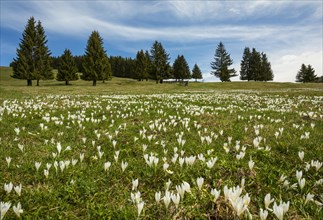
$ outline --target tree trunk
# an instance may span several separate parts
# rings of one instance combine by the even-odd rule
[[[69,85],[69,83],[66,79],[65,84],[65,85]]]
[[[37,85],[35,86],[39,86],[39,79],[37,79]]]
[[[28,79],[27,80],[27,86],[32,86],[32,80]]]
[[[163,79],[160,79],[160,84],[163,84]]]
[[[159,80],[158,82],[158,78],[156,81],[156,84],[158,84]]]
[[[93,80],[93,86],[96,86],[96,80]]]
[[[197,78],[196,77],[195,82],[197,82]]]

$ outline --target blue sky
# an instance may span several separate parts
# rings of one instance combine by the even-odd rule
[[[127,1],[83,1],[72,0],[60,1],[40,0],[34,1],[24,0],[0,0],[1,27],[0,66],[8,66],[14,57],[27,20],[32,16],[41,21],[46,32],[49,48],[54,56],[60,56],[66,48],[70,49],[74,55],[83,55],[87,40],[93,30],[97,30],[104,39],[104,46],[109,55],[129,57],[134,57],[139,49],[149,50],[155,40],[160,41],[171,57],[171,64],[178,54],[183,54],[191,67],[196,63],[201,67],[205,81],[218,81],[211,73],[210,64],[214,58],[214,54],[217,44],[222,41],[234,62],[233,66],[239,73],[242,54],[245,47],[255,48],[259,51],[267,54],[275,75],[274,80],[280,82],[295,81],[295,76],[302,63],[311,64],[320,77],[323,73],[322,61],[323,57],[323,23],[323,4],[321,0],[312,1],[308,0],[281,0],[263,1],[259,0],[247,1]],[[236,76],[232,81],[239,80]]]

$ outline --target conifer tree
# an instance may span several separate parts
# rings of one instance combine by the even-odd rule
[[[270,62],[269,62],[267,57],[265,53],[261,53],[261,75],[260,80],[263,81],[269,81],[273,80],[274,77]]]
[[[178,56],[175,61],[174,61],[172,70],[173,72],[173,76],[176,80],[180,80],[189,79],[191,78],[191,74],[190,71],[189,66],[184,56],[183,55],[179,56],[178,54]]]
[[[222,42],[220,42],[216,50],[213,63],[212,61],[211,64],[211,68],[214,70],[210,73],[213,75],[219,78],[222,82],[225,81],[230,81],[230,78],[236,76],[236,70],[235,72],[234,68],[230,69],[228,68],[233,64],[233,60],[230,58],[230,54],[228,54]]]
[[[152,71],[154,74],[154,78],[156,81],[156,83],[163,83],[163,80],[169,78],[170,72],[169,58],[169,54],[167,54],[161,43],[157,41],[155,41],[150,51],[150,55],[152,67]]]
[[[14,59],[13,72],[12,78],[22,79],[26,79],[27,81],[27,86],[32,86],[32,80],[36,79],[35,78],[34,75],[35,67],[36,45],[36,33],[35,22],[36,24],[34,17],[31,17],[28,21],[23,33],[22,36],[21,42],[19,44],[19,48],[17,48],[17,58]]]
[[[254,48],[252,50],[249,64],[251,80],[260,81],[261,79],[261,73],[262,70],[261,65],[261,56],[259,52]]]
[[[135,74],[134,78],[138,80],[139,81],[141,81],[145,79],[147,80],[149,75],[149,55],[148,58],[143,50],[141,50],[137,52],[135,64]]]
[[[196,64],[195,64],[192,70],[192,78],[194,78],[197,83],[197,79],[201,79],[203,78],[202,73],[198,65]]]
[[[77,76],[78,69],[76,65],[75,61],[70,50],[69,49],[65,49],[64,54],[60,57],[60,61],[58,67],[58,72],[56,78],[59,81],[65,81],[65,85],[69,85],[69,81],[74,81],[78,79],[78,74]]]
[[[38,21],[36,28],[36,34],[37,32],[36,39],[36,43],[35,70],[34,75],[37,82],[37,86],[39,86],[39,80],[41,79],[46,80],[50,79],[54,79],[54,77],[51,66],[51,53],[47,46],[47,41],[44,29],[42,26],[40,21]]]
[[[12,78],[23,79],[27,79],[27,86],[32,86],[32,80],[37,80],[37,85],[39,85],[39,79],[53,79],[53,75],[51,65],[50,51],[46,45],[47,43],[45,32],[39,20],[37,24],[33,16],[28,21],[24,31],[22,35],[21,43],[19,44],[19,48],[17,48],[17,58],[14,59],[13,72]]]
[[[240,79],[242,80],[246,80],[251,81],[249,80],[262,81],[268,81],[273,80],[274,75],[272,69],[271,70],[271,65],[265,53],[260,53],[254,48],[253,48],[251,53],[250,50],[247,46],[244,50],[243,57],[241,61]]]
[[[301,68],[298,72],[296,76],[296,82],[305,82],[305,77],[307,70],[307,68],[305,64],[303,64],[302,63]]]
[[[240,80],[248,80],[248,81],[252,80],[252,76],[250,66],[251,53],[249,47],[245,47],[243,54],[243,55],[240,66]]]
[[[83,66],[84,70],[82,76],[80,77],[84,80],[92,81],[93,82],[93,86],[96,86],[97,81],[100,80],[110,80],[111,78],[111,67],[109,63],[109,61],[103,46],[103,40],[100,35],[98,31],[93,31],[90,36],[87,43],[84,59]]]
[[[305,66],[307,65],[303,64],[302,63],[301,68],[298,72],[296,76],[296,82],[301,82],[305,83],[310,82],[314,82],[317,78],[316,74],[315,76],[315,71],[312,67],[311,65]]]

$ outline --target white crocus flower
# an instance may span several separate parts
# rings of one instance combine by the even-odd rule
[[[251,158],[250,161],[248,163],[249,169],[252,170],[253,170],[253,168],[255,163]]]
[[[298,182],[301,190],[302,189],[303,189],[305,185],[305,178],[301,178],[303,179],[299,180],[299,182]]]
[[[165,197],[164,195],[163,200],[166,208],[167,210],[170,203],[171,199],[171,195],[169,191],[166,191],[165,193]]]
[[[57,149],[58,155],[60,155],[62,148],[61,144],[59,143],[61,142],[58,142],[56,147]]]
[[[16,214],[19,219],[20,217],[20,216],[23,212],[23,210],[20,202],[18,202],[17,206],[13,206],[13,210],[15,214]]]
[[[282,206],[280,204],[278,207],[275,201],[273,208],[273,212],[275,215],[279,220],[283,220],[284,212],[284,210]]]
[[[0,202],[0,220],[2,220],[7,212],[10,208],[11,207],[11,203],[9,202]]]
[[[80,153],[80,162],[83,162],[84,158],[84,153]]]
[[[200,191],[202,188],[202,186],[204,182],[204,178],[202,177],[198,177],[196,181],[198,188]]]
[[[109,162],[104,163],[104,170],[107,171],[108,171],[111,165],[111,162],[107,161]]]
[[[10,165],[12,158],[10,157],[6,157],[6,160],[8,168],[10,167]]]
[[[264,209],[260,208],[260,214],[259,212],[260,218],[260,220],[266,220],[266,219],[268,215],[268,211],[266,210],[262,210]]]
[[[44,174],[47,179],[49,175],[49,170],[45,169],[44,170]]]
[[[41,162],[35,162],[36,171],[38,172],[39,169],[41,165]]]
[[[128,163],[123,161],[121,163],[122,172],[124,172],[128,165]]]
[[[12,190],[13,188],[13,185],[11,181],[10,183],[6,184],[5,182],[4,187],[4,189],[8,195]]]
[[[155,195],[155,199],[156,203],[159,203],[161,199],[161,192],[159,191],[160,192],[156,192]]]
[[[142,211],[144,206],[144,202],[142,201],[141,201],[137,204],[138,216],[139,217]]]
[[[19,195],[17,196],[21,196],[22,184],[20,184],[14,187],[15,192]]]
[[[178,192],[175,196],[175,194],[171,194],[171,199],[175,205],[175,206],[177,210],[180,200],[180,196]]]
[[[314,198],[314,194],[309,193],[306,195],[305,204],[310,201],[314,201],[313,198]]]
[[[133,192],[135,189],[136,191],[139,183],[138,179],[134,179],[136,180],[132,180],[132,188]]]
[[[298,155],[301,161],[303,161],[304,157],[304,151],[300,151],[299,153],[298,151]]]
[[[213,199],[214,203],[219,197],[221,192],[221,190],[218,190],[214,188],[215,189],[211,189],[211,193],[214,197],[214,201]]]
[[[264,199],[265,209],[272,210],[270,209],[269,208],[269,206],[273,201],[274,203],[274,199],[271,199],[271,196],[269,192],[265,197]]]
[[[296,177],[299,182],[302,177],[302,171],[296,171]]]

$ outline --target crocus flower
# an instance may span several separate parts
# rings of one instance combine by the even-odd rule
[[[271,196],[269,192],[265,197],[264,199],[265,209],[269,209],[270,211],[269,206],[273,201],[274,203],[274,199],[271,199]]]
[[[11,203],[9,202],[0,202],[0,220],[2,220],[7,212],[10,208],[11,207]]]
[[[38,172],[39,169],[41,165],[41,162],[35,162],[36,171]]]
[[[175,206],[177,210],[180,201],[180,197],[179,193],[175,194],[171,194],[171,199],[175,205]]]
[[[12,159],[11,157],[6,157],[6,161],[9,169],[10,166],[10,163]]]
[[[132,180],[132,190],[137,190],[138,185],[139,183],[138,179],[134,179],[136,180]]]
[[[12,190],[13,188],[13,185],[11,181],[9,184],[4,183],[6,184],[4,184],[4,189],[8,195]]]
[[[202,177],[198,177],[196,181],[197,183],[198,188],[200,191],[204,182],[204,178]]]
[[[302,177],[302,171],[296,171],[296,177],[299,182]]]
[[[144,202],[142,201],[140,201],[137,205],[138,213],[138,217],[139,217],[141,212],[142,212],[144,206]]]
[[[160,192],[156,192],[155,195],[155,199],[156,203],[160,203],[159,202],[161,199],[161,192],[159,191]]]
[[[250,161],[248,163],[249,169],[252,170],[253,170],[253,168],[255,163],[251,158]]]
[[[122,172],[124,172],[128,165],[128,163],[123,161],[121,163]]]
[[[17,206],[13,206],[13,209],[14,213],[17,215],[18,219],[23,212],[23,208],[22,210],[21,204],[22,203],[18,202]]]
[[[218,190],[214,188],[215,189],[211,189],[211,193],[214,197],[214,202],[217,200],[220,195],[221,191],[222,190]]]
[[[22,184],[15,186],[14,189],[15,191],[18,195],[19,197],[21,194]]]
[[[166,191],[165,193],[165,197],[164,195],[163,200],[166,208],[167,210],[170,203],[171,199],[171,195],[169,191]]]
[[[268,211],[266,210],[262,210],[264,209],[260,208],[260,214],[259,212],[260,218],[260,220],[266,220],[266,219],[268,215]]]
[[[298,152],[298,155],[301,161],[303,161],[304,155],[304,151],[300,151],[302,152]]]
[[[107,171],[108,171],[111,165],[111,162],[107,161],[109,162],[104,163],[104,170]]]

